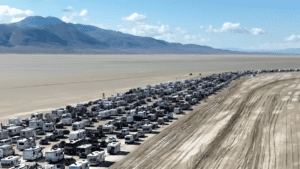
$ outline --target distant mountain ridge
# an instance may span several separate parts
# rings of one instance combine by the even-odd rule
[[[24,51],[35,53],[36,52],[42,53],[43,49],[49,53],[53,50],[53,53],[59,52],[64,53],[63,51],[70,53],[100,53],[104,52],[113,53],[173,53],[178,53],[182,54],[187,53],[214,54],[231,53],[242,53],[229,50],[216,49],[210,47],[191,44],[170,43],[162,40],[158,40],[150,37],[141,37],[122,33],[115,31],[102,29],[94,26],[78,24],[66,23],[57,18],[53,17],[30,16],[18,22],[10,24],[0,24],[0,52],[12,52],[16,51],[21,52],[20,49],[24,49],[26,48],[30,49],[29,51],[25,50]]]

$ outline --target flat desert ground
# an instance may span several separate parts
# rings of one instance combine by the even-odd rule
[[[256,77],[246,77],[238,79],[227,88],[210,97],[193,108],[193,111],[175,121],[165,128],[160,130],[160,134],[154,135],[143,141],[134,151],[126,150],[131,153],[115,161],[111,168],[263,168],[299,168],[299,163],[298,122],[300,82],[300,72],[284,73],[263,74]],[[229,71],[286,68],[300,68],[300,57],[288,55],[0,55],[0,112],[2,116],[1,123],[6,122],[6,118],[16,116],[27,117],[31,112],[42,111],[48,111],[55,108],[101,98],[103,92],[108,96],[120,92],[124,92],[133,87],[143,87],[149,84],[199,77],[200,72],[203,76],[215,73]],[[190,77],[189,73],[194,73]]]

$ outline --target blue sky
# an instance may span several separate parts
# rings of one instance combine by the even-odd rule
[[[139,36],[147,36],[172,42],[177,42],[186,44],[190,43],[209,46],[217,48],[267,49],[300,48],[300,1],[296,1],[286,0],[281,2],[256,0],[248,1],[217,0],[205,1],[188,0],[184,1],[180,0],[139,0],[87,0],[17,0],[1,0],[0,7],[0,23],[9,23],[18,21],[27,16],[33,15],[44,16],[51,16],[59,18],[66,22],[96,25],[101,28],[114,30]]]

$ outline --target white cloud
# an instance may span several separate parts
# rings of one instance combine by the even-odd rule
[[[84,21],[88,20],[88,19],[84,17],[88,15],[88,11],[85,9],[83,10],[78,14],[77,12],[73,12],[69,14],[64,15],[61,19],[63,21],[67,23],[72,23],[76,24],[75,20],[77,19],[75,18],[80,18]]]
[[[87,16],[88,15],[88,11],[86,9],[82,10],[79,14],[79,16]]]
[[[285,41],[297,42],[300,41],[300,35],[292,35],[290,36],[286,38],[285,37]]]
[[[133,14],[127,17],[122,17],[123,22],[124,21],[135,22],[141,22],[145,20],[146,20],[146,16],[144,15],[139,14],[137,13],[133,13]]]
[[[63,12],[71,12],[73,8],[70,6],[69,7],[63,10]]]
[[[183,29],[179,27],[175,29],[178,33],[182,34],[186,34],[188,32],[184,30]]]
[[[226,22],[222,25],[222,27],[218,29],[214,28],[213,28],[210,24],[206,30],[208,32],[223,33],[228,32],[242,34],[248,34],[257,35],[261,35],[265,34],[265,31],[261,28],[252,28],[249,32],[249,30],[240,26],[240,23],[236,23]]]
[[[34,12],[30,10],[24,10],[18,9],[5,5],[0,5],[0,23],[11,23],[20,21],[25,18],[29,16],[35,15],[34,14]]]
[[[185,35],[184,38],[187,43],[195,43],[206,42],[210,40],[208,39],[202,38],[200,35]]]

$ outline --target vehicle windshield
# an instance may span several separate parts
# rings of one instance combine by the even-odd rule
[[[126,137],[125,140],[130,140],[130,137]]]

